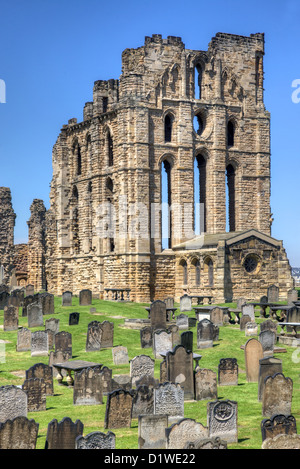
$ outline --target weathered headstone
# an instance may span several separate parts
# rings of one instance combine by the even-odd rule
[[[105,321],[99,324],[102,331],[100,344],[101,348],[108,348],[113,347],[114,331],[114,322]]]
[[[50,318],[52,319],[46,319],[45,322],[45,331],[48,333],[49,349],[52,349],[54,345],[55,339],[55,334],[59,332],[59,319],[55,318]]]
[[[179,330],[187,330],[189,327],[189,319],[187,315],[182,313],[176,317],[176,325],[178,326]]]
[[[139,415],[138,420],[138,445],[139,449],[166,449],[166,439],[165,430],[168,426],[168,419],[167,415]]]
[[[106,366],[104,366],[101,368],[100,375],[101,373],[102,383],[103,395],[106,395],[112,391],[112,370]]]
[[[276,375],[266,377],[265,379],[262,398],[262,414],[267,417],[271,417],[276,414],[291,415],[291,410],[293,387],[293,382],[291,378],[286,377],[281,373],[274,374]]]
[[[292,289],[288,291],[287,296],[287,300],[288,304],[293,304],[293,303],[298,301],[298,290],[294,289]]]
[[[91,305],[92,303],[92,294],[91,290],[88,289],[84,289],[79,292],[79,305],[84,306]]]
[[[268,357],[261,359],[259,362],[259,367],[258,390],[258,401],[262,401],[262,396],[264,385],[265,378],[268,376],[271,376],[277,373],[282,373],[282,360],[272,357]]]
[[[36,331],[31,333],[31,356],[48,356],[49,351],[48,340],[48,333],[45,331]]]
[[[28,412],[46,411],[46,385],[44,380],[39,378],[31,378],[29,379],[25,379],[22,387],[23,391],[25,391],[27,395],[27,408]]]
[[[271,303],[277,303],[279,300],[279,288],[275,285],[271,285],[268,289],[267,294],[268,298],[268,302]]]
[[[41,305],[37,303],[30,303],[27,308],[28,326],[30,328],[39,327],[43,326],[43,314]]]
[[[296,434],[288,435],[283,434],[279,434],[273,438],[269,438],[264,441],[261,448],[264,450],[266,449],[273,450],[293,450],[300,449],[300,435]]]
[[[72,306],[72,292],[70,291],[64,291],[62,295],[62,306]]]
[[[262,441],[268,438],[273,438],[280,434],[284,434],[288,435],[297,434],[297,426],[295,417],[292,415],[284,415],[280,414],[278,415],[274,415],[269,419],[262,419],[261,425]]]
[[[117,346],[112,349],[113,363],[116,365],[128,364],[129,363],[128,352],[127,347],[123,346]]]
[[[12,419],[7,420],[4,422],[0,422],[0,450],[21,450],[19,449],[31,450],[36,449],[36,445],[38,434],[39,424],[32,419],[29,420],[28,418],[23,416],[19,416]]]
[[[236,443],[238,440],[237,414],[238,414],[237,402],[228,400],[219,401],[209,402],[207,405],[207,413],[209,433],[209,437],[218,437],[228,443]]]
[[[184,346],[186,350],[191,351],[193,351],[193,332],[191,331],[186,331],[182,333],[181,334],[181,339],[180,344]]]
[[[25,291],[25,295],[28,296],[33,296],[34,294],[34,285],[30,284],[28,284],[27,286],[26,284]]]
[[[17,341],[16,351],[19,352],[30,351],[31,349],[31,332],[29,329],[25,328],[22,328],[18,330]]]
[[[208,428],[199,423],[192,419],[188,418],[184,418],[175,423],[170,427],[166,429],[167,449],[184,449],[187,443],[195,441],[201,438],[208,438]]]
[[[247,303],[247,300],[244,298],[238,298],[237,301],[237,310],[241,310],[240,311],[242,310],[242,306]]]
[[[132,407],[133,397],[131,392],[119,389],[108,394],[107,399],[104,426],[105,429],[113,429],[118,428],[129,427],[130,429],[131,423]]]
[[[197,348],[200,349],[209,348],[213,347],[213,343],[215,335],[215,327],[213,323],[209,320],[208,319],[204,319],[200,321],[199,321],[197,325]]]
[[[167,320],[166,319],[166,306],[165,302],[159,300],[153,301],[150,306],[150,320],[151,326],[153,330],[154,331],[158,329],[165,329]]]
[[[159,415],[168,415],[168,421],[171,425],[174,421],[175,422],[184,417],[184,392],[180,385],[172,383],[166,382],[161,384],[156,388],[154,390],[154,414]]]
[[[141,348],[152,348],[153,344],[153,338],[152,327],[150,326],[145,326],[147,327],[143,327],[140,331],[140,338]]]
[[[69,360],[71,357],[68,353],[59,351],[50,351],[48,364],[52,369],[53,373],[53,377],[56,378],[59,374],[63,376],[67,376],[67,374],[66,370],[61,369],[59,373],[57,369],[53,365],[60,363],[62,363]]]
[[[133,392],[132,414],[132,418],[138,418],[139,415],[154,414],[154,392],[153,387],[149,387],[145,385],[143,385],[136,388]]]
[[[53,381],[53,371],[52,367],[43,363],[36,363],[25,372],[26,379],[38,378],[44,380],[46,387],[46,394],[47,396],[52,395],[54,394]]]
[[[192,309],[192,299],[189,295],[185,294],[184,295],[180,297],[180,311],[183,312],[191,311]]]
[[[241,308],[242,315],[246,315],[250,316],[250,321],[256,322],[255,321],[255,306],[253,304],[247,303],[248,304],[244,304]]]
[[[210,319],[213,324],[219,327],[224,325],[224,312],[222,308],[216,307],[210,311]]]
[[[66,331],[62,331],[57,333],[56,333],[54,338],[55,340],[55,351],[59,351],[67,353],[71,358],[72,356],[72,334]]]
[[[27,396],[26,392],[16,386],[12,385],[0,386],[0,422],[4,422],[7,420],[11,420],[15,418],[20,416],[27,417]]]
[[[131,376],[128,374],[114,374],[114,375],[111,380],[111,392],[122,389],[123,390],[130,392],[132,391],[132,383]]]
[[[258,332],[258,325],[254,322],[247,322],[245,326],[245,336],[248,337],[257,336]]]
[[[97,431],[89,433],[85,436],[78,436],[75,441],[75,449],[85,449],[89,450],[94,449],[115,449],[116,442],[116,438],[115,434],[110,431],[106,433]]]
[[[9,298],[10,296],[8,292],[7,291],[4,291],[0,292],[0,310],[4,310],[5,307],[8,306]]]
[[[218,398],[217,383],[217,373],[212,370],[208,369],[203,369],[197,368],[195,372],[195,400],[215,400]]]
[[[18,311],[18,307],[12,306],[5,306],[4,309],[3,330],[6,331],[14,331],[18,329],[19,317]]]
[[[29,295],[24,298],[22,310],[22,317],[26,317],[28,315],[27,313],[27,309],[29,305],[35,302],[35,299],[33,295]]]
[[[96,367],[92,368],[86,368],[80,371],[74,373],[73,405],[99,405],[103,404],[103,395],[101,371],[101,367]]]
[[[99,321],[93,321],[88,324],[87,338],[86,343],[86,352],[94,351],[98,351],[101,349],[101,345],[102,329]]]
[[[172,333],[165,330],[157,330],[154,332],[153,341],[153,349],[154,357],[157,359],[162,359],[161,352],[166,352],[173,349]]]
[[[277,328],[278,326],[276,322],[270,319],[268,319],[264,321],[260,324],[260,332],[271,331],[273,331],[276,335],[277,337]]]
[[[246,370],[247,382],[258,382],[259,376],[259,362],[264,356],[263,352],[263,348],[260,342],[256,338],[251,338],[246,342],[244,350]]]
[[[52,315],[55,313],[54,308],[54,295],[46,292],[41,292],[43,293],[38,293],[34,295],[35,298],[38,303],[41,307],[43,316],[44,315]]]
[[[261,331],[258,337],[263,349],[264,354],[265,358],[267,356],[273,356],[274,352],[274,348],[276,343],[276,335],[273,331],[269,330],[266,330],[262,332]]]
[[[134,357],[130,362],[130,374],[132,381],[132,387],[135,387],[138,380],[139,380],[144,376],[148,376],[152,378],[154,377],[154,372],[155,360],[154,360],[150,357],[146,355],[141,355]]]
[[[206,438],[197,440],[192,442],[188,442],[185,447],[185,449],[194,450],[203,450],[201,449],[208,450],[222,450],[227,449],[227,442],[217,437],[215,438]]]
[[[238,384],[238,367],[237,360],[234,358],[225,358],[220,360],[218,367],[218,382],[219,386],[237,386]]]
[[[57,449],[55,450],[64,449],[75,449],[75,442],[77,437],[83,435],[84,424],[80,420],[76,420],[75,423],[68,417],[65,417],[59,422],[54,418],[48,425],[46,441],[45,445],[45,449]]]
[[[241,331],[245,331],[246,325],[247,324],[251,322],[251,317],[248,315],[242,315],[240,319],[240,329]]]
[[[69,314],[69,326],[76,325],[80,324],[79,323],[80,313],[76,312],[74,312]]]
[[[166,356],[166,365],[167,381],[177,384],[180,384],[184,391],[184,400],[193,400],[195,395],[194,386],[193,356],[193,351],[188,351],[181,345],[177,345],[173,350],[168,352]]]

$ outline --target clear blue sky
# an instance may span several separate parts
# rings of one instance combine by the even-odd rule
[[[157,33],[165,37],[169,35],[180,36],[187,48],[205,50],[210,40],[218,31],[242,35],[264,31],[266,42],[265,73],[265,101],[267,109],[271,112],[272,121],[272,195],[271,202],[274,219],[272,236],[283,241],[292,266],[300,266],[300,249],[299,244],[300,222],[299,192],[300,180],[300,104],[292,103],[292,82],[300,77],[299,25],[300,21],[300,0],[294,0],[204,0],[143,1],[59,0],[0,0],[1,16],[0,42],[1,46],[0,77],[6,83],[6,104],[0,103],[0,155],[1,161],[0,186],[11,187],[14,210],[17,215],[15,234],[15,243],[27,242],[27,221],[30,215],[29,208],[34,198],[41,198],[49,208],[49,186],[52,175],[52,148],[63,124],[74,116],[81,122],[84,103],[91,100],[94,80],[119,78],[121,71],[121,53],[126,48],[135,48],[144,45],[144,37]]]

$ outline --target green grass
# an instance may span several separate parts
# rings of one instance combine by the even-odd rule
[[[56,297],[55,302],[55,317],[60,319],[60,331],[72,332],[73,360],[78,359],[102,363],[113,370],[113,374],[129,374],[130,369],[129,365],[114,366],[111,349],[103,349],[97,352],[85,352],[87,328],[90,321],[114,321],[114,346],[123,345],[127,347],[129,359],[141,354],[146,354],[154,358],[152,349],[140,349],[140,331],[121,328],[125,318],[147,318],[146,304],[120,303],[98,300],[94,299],[92,306],[96,308],[96,313],[90,314],[90,306],[78,306],[78,298],[73,297],[73,307],[61,307],[61,298]],[[263,418],[261,402],[257,401],[257,384],[246,382],[244,351],[240,348],[247,340],[244,332],[239,331],[239,325],[227,324],[220,328],[219,339],[211,349],[197,350],[196,327],[191,329],[194,333],[194,351],[202,356],[200,363],[201,368],[208,368],[217,372],[220,358],[236,358],[239,366],[238,386],[230,386],[218,387],[218,398],[238,401],[238,443],[227,445],[231,449],[261,449],[261,436],[260,425]],[[28,418],[32,418],[39,423],[39,433],[37,449],[44,449],[48,423],[53,419],[61,420],[65,417],[69,417],[74,421],[79,418],[84,424],[84,435],[94,431],[104,431],[106,396],[101,406],[73,406],[73,389],[65,385],[59,386],[54,379],[54,395],[47,397],[47,411],[28,413]],[[37,362],[48,364],[48,357],[31,357],[30,352],[16,352],[17,331],[5,332],[1,328],[0,339],[7,341],[5,345],[5,363],[0,363],[0,386],[11,384],[23,385],[25,371]],[[274,355],[283,361],[283,374],[293,380],[293,390],[292,413],[300,425],[299,363],[293,363],[292,356],[295,349],[290,347],[284,347],[287,352]],[[133,418],[131,428],[112,430],[116,435],[116,448],[121,449],[138,449],[138,420]],[[196,402],[185,402],[185,417],[192,418],[206,426],[207,422],[207,400]],[[69,312],[80,311],[79,326],[68,326]],[[26,317],[22,317],[20,308],[19,326],[28,327]],[[160,361],[156,360],[154,377],[159,378],[159,367]],[[0,311],[0,325],[3,325],[3,311]],[[256,323],[263,321],[257,312]],[[189,316],[194,317],[194,313],[190,311]],[[52,316],[43,316],[46,320]]]

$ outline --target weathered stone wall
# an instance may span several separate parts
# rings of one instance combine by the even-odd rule
[[[14,231],[15,221],[16,215],[13,210],[11,193],[10,189],[6,187],[0,187],[0,267],[3,266],[3,271],[1,274],[1,283],[9,284],[11,274],[14,267]]]

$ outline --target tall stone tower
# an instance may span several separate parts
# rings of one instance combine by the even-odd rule
[[[82,123],[72,118],[63,126],[53,149],[53,177],[51,183],[49,225],[46,229],[46,276],[49,289],[58,294],[67,289],[75,292],[88,287],[104,298],[109,289],[131,289],[131,300],[148,302],[154,299],[174,296],[177,300],[185,290],[194,295],[212,295],[216,301],[230,301],[241,296],[254,300],[266,293],[268,286],[277,284],[283,298],[293,285],[289,263],[281,241],[271,238],[270,179],[270,116],[264,105],[263,95],[264,73],[263,67],[264,35],[259,33],[248,37],[219,33],[210,42],[206,51],[187,49],[179,37],[155,35],[146,38],[143,47],[123,50],[122,59],[122,72],[119,80],[98,81],[94,82],[93,101],[85,104]]]
[[[9,188],[5,187],[0,187],[0,284],[8,284],[9,282],[10,276],[14,267],[14,230],[16,215],[13,210],[11,192]]]

